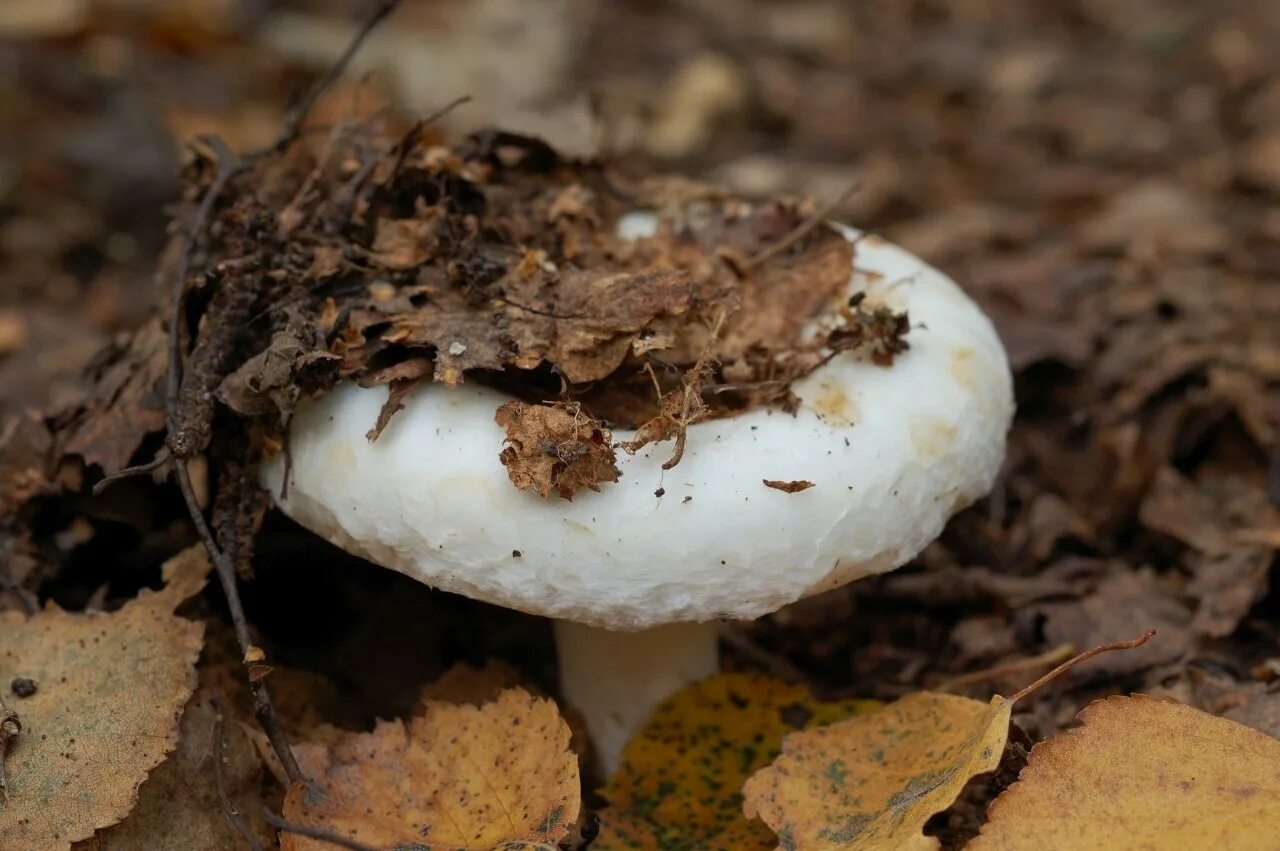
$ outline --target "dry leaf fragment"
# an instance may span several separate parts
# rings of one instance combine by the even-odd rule
[[[778,753],[784,734],[874,710],[879,704],[872,701],[818,702],[805,687],[787,684],[756,673],[721,674],[686,688],[665,701],[624,751],[622,765],[602,792],[611,805],[601,812],[601,833],[592,846],[597,851],[688,849],[739,851],[770,848],[774,843],[767,829],[743,816],[741,787],[753,771],[767,764]]]
[[[138,804],[122,822],[104,829],[74,847],[74,851],[135,851],[139,849],[181,849],[185,851],[218,851],[251,847],[223,812],[213,765],[219,710],[213,701],[222,697],[216,688],[203,683],[183,712],[177,749],[141,784]],[[262,765],[250,735],[229,717],[222,725],[222,777],[230,801],[262,846],[271,845],[272,833],[264,818],[259,786]],[[225,711],[227,700],[219,700]]]
[[[1005,745],[1012,701],[996,695],[988,704],[962,697],[924,692],[908,695],[876,713],[786,736],[781,757],[749,779],[744,788],[746,815],[763,819],[778,835],[780,849],[885,849],[936,847],[936,842],[922,835],[923,824],[935,813],[948,808],[972,775],[996,769]]]
[[[796,480],[792,481],[780,480],[770,480],[766,479],[762,482],[767,487],[790,494],[797,493],[806,490],[815,486],[815,482],[804,480]]]
[[[545,499],[554,492],[569,500],[583,487],[598,492],[600,483],[617,481],[620,475],[610,433],[600,421],[591,417],[575,404],[532,405],[520,402],[509,402],[499,408],[495,417],[497,423],[507,429],[506,445],[499,456],[513,484],[520,490],[533,490]]]
[[[407,721],[380,721],[372,733],[340,733],[330,744],[302,744],[296,749],[299,762],[312,785],[292,787],[284,802],[284,815],[289,820],[323,828],[373,847],[444,847],[456,849],[489,849],[507,843],[554,843],[563,838],[578,816],[580,791],[577,759],[568,749],[570,731],[551,701],[535,698],[520,689],[512,689],[480,707],[427,701],[422,714]],[[282,835],[282,851],[323,851],[329,844],[287,832]]]
[[[1240,724],[1213,716],[1175,701],[1137,695],[1112,697],[1092,703],[1077,716],[1084,725],[1035,746],[1019,779],[990,806],[988,823],[968,847],[976,851],[1054,848],[1064,851],[1123,848],[1187,848],[1274,849],[1280,820],[1280,741]]]
[[[203,625],[174,615],[175,607],[202,588],[210,566],[202,548],[191,548],[165,564],[166,587],[158,592],[145,591],[116,612],[68,613],[51,603],[31,617],[15,612],[0,612],[0,683],[26,676],[40,685],[19,707],[23,732],[13,740],[5,763],[10,798],[0,802],[0,847],[34,851],[70,848],[72,843],[121,820],[135,806],[139,785],[177,743],[180,713],[197,684],[194,667],[202,642]]]

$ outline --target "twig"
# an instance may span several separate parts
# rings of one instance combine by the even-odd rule
[[[152,473],[159,469],[172,458],[167,446],[164,446],[158,451],[153,459],[142,464],[124,468],[113,473],[106,475],[95,484],[92,489],[92,494],[98,496],[112,484],[120,480]]]
[[[325,842],[355,851],[379,851],[373,847],[324,829],[289,821],[268,810],[264,813],[266,821],[276,829]]]
[[[1114,642],[1097,646],[1081,653],[1059,665],[1055,668],[1009,698],[1009,702],[1013,703],[1051,681],[1066,671],[1100,654],[1116,650],[1132,649],[1144,645],[1150,638],[1156,634],[1156,630],[1150,628],[1140,637],[1127,641]]]
[[[242,163],[216,138],[209,142],[218,157],[217,175],[198,207],[196,217],[185,237],[185,243],[171,301],[166,398],[167,443],[174,458],[175,476],[190,516],[214,566],[226,598],[242,655],[246,655],[253,644],[238,591],[235,565],[219,547],[205,519],[195,493],[185,460],[199,450],[181,437],[178,421],[179,391],[182,379],[184,356],[182,348],[186,281],[199,237],[207,226],[215,201],[230,180],[242,168]],[[255,700],[255,714],[290,780],[298,783],[301,773],[263,681],[249,678],[249,686]]]
[[[1071,657],[1075,647],[1069,643],[1064,643],[1042,654],[1032,657],[1018,660],[976,671],[963,674],[944,681],[931,690],[939,692],[950,692],[959,687],[1041,668],[1059,663]]]
[[[10,799],[4,765],[10,740],[19,734],[22,728],[19,716],[5,704],[4,700],[0,696],[0,794],[6,802]]]
[[[826,204],[805,221],[779,240],[764,248],[748,259],[742,267],[743,272],[749,271],[790,248],[803,239],[824,221],[860,187],[861,181],[855,180],[835,198]]]
[[[307,94],[286,116],[284,131],[277,141],[267,150],[271,152],[280,152],[296,139],[303,124],[311,110],[326,90],[343,74],[360,47],[373,29],[399,5],[400,0],[383,0],[382,4],[366,19],[341,56],[309,90]]]
[[[249,844],[251,851],[261,851],[262,847],[237,810],[229,797],[223,772],[224,746],[224,719],[219,701],[215,699],[211,703],[215,713],[213,732],[213,760],[215,784],[223,810],[230,822]]]

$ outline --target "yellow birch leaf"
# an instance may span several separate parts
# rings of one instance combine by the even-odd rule
[[[817,851],[821,849],[918,849],[936,847],[936,842],[921,832],[927,819],[948,807],[973,775],[996,769],[1006,742],[1012,701],[996,695],[989,704],[953,695],[925,692],[908,695],[875,713],[786,736],[780,757],[748,780],[744,788],[746,814],[760,818],[778,834],[777,848],[787,851]]]
[[[177,744],[180,714],[196,686],[195,663],[202,644],[203,625],[174,615],[176,607],[203,586],[209,567],[203,548],[191,548],[165,564],[166,587],[158,592],[145,591],[115,612],[68,613],[52,603],[30,617],[17,612],[0,612],[0,684],[21,677],[35,681],[35,691],[28,697],[10,700],[10,709],[18,713],[23,729],[11,742],[5,760],[9,797],[0,799],[0,848],[28,851],[59,851],[126,817],[137,801],[139,785]]]
[[[570,731],[551,701],[535,698],[521,689],[510,689],[482,707],[427,701],[420,714],[407,721],[380,721],[372,733],[338,733],[327,744],[301,744],[294,750],[310,783],[291,787],[284,801],[284,816],[291,821],[323,829],[372,847],[475,849],[552,845],[566,835],[581,807],[577,759],[568,749]],[[282,851],[329,851],[329,843],[286,832],[282,836]]]
[[[1273,851],[1280,846],[1280,741],[1244,725],[1205,713],[1175,701],[1135,695],[1112,697],[1092,703],[1077,716],[1083,725],[1035,746],[1018,780],[992,803],[983,830],[968,847],[977,851],[1096,851],[1115,849],[1219,849]]]
[[[683,689],[661,704],[623,753],[622,764],[602,792],[610,805],[600,813],[601,829],[592,851],[620,851],[637,848],[646,851],[747,851],[768,849],[775,844],[767,827],[743,816],[741,787],[746,778],[778,754],[784,734],[875,710],[880,704],[874,701],[818,702],[805,687],[784,683],[756,673],[720,674]]]

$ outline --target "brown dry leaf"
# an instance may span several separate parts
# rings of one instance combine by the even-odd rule
[[[804,480],[796,480],[792,481],[780,480],[772,480],[764,479],[763,484],[767,487],[790,494],[801,492],[815,486],[815,482]]]
[[[178,742],[179,717],[196,684],[195,664],[202,642],[203,625],[174,615],[177,606],[202,588],[210,566],[202,548],[191,548],[165,564],[166,587],[158,592],[145,591],[116,612],[68,613],[51,603],[31,617],[14,612],[1,612],[0,683],[26,676],[38,684],[35,693],[10,707],[20,714],[23,731],[13,740],[5,763],[10,799],[0,802],[0,847],[33,850],[70,848],[72,843],[121,820],[135,805],[140,784]]]
[[[301,744],[295,749],[310,786],[294,786],[285,797],[284,814],[287,819],[328,830],[373,847],[446,847],[460,849],[489,849],[509,842],[554,843],[563,838],[578,816],[580,791],[577,759],[568,749],[570,731],[551,701],[535,698],[521,689],[512,689],[480,707],[427,701],[422,714],[407,721],[380,721],[372,733],[342,733],[330,744]],[[323,851],[330,844],[284,832],[282,851]]]
[[[122,822],[97,832],[94,836],[74,846],[75,851],[134,851],[138,849],[181,849],[185,851],[218,851],[251,847],[223,812],[213,765],[219,713],[227,710],[228,701],[206,681],[188,703],[182,717],[177,749],[150,775],[140,788],[138,804]],[[229,717],[222,723],[222,773],[229,800],[262,846],[273,842],[273,831],[266,823],[259,789],[262,765],[252,740],[242,726]]]
[[[706,851],[745,851],[771,848],[775,842],[764,826],[743,816],[741,787],[748,777],[778,754],[784,734],[875,710],[880,705],[874,701],[818,702],[804,686],[786,684],[757,673],[721,674],[683,689],[663,703],[624,751],[622,765],[602,791],[610,805],[600,813],[601,831],[592,846],[597,851],[697,848]]]
[[[1083,599],[1046,602],[1025,608],[1018,616],[1027,621],[1043,618],[1043,637],[1050,646],[1069,644],[1075,647],[1087,647],[1101,643],[1119,640],[1132,633],[1135,623],[1159,628],[1159,639],[1127,653],[1107,655],[1093,662],[1086,674],[1092,678],[1119,677],[1179,658],[1194,645],[1189,629],[1191,613],[1166,585],[1147,573],[1119,567]]]
[[[598,492],[600,483],[617,481],[620,476],[610,434],[600,421],[589,416],[577,404],[532,405],[520,402],[509,402],[499,408],[495,417],[497,423],[507,429],[506,446],[498,456],[513,483],[520,490],[532,490],[545,499],[554,492],[569,500],[583,487]]]
[[[1175,701],[1135,695],[1112,697],[1092,703],[1077,716],[1084,725],[1035,746],[1019,779],[990,806],[988,822],[969,847],[975,851],[1054,848],[1063,851],[1175,848],[1275,849],[1280,815],[1280,742],[1251,728],[1200,711]]]
[[[957,696],[924,692],[911,694],[872,714],[785,737],[781,757],[749,779],[743,789],[746,815],[763,819],[777,834],[779,849],[887,849],[936,847],[937,842],[921,833],[927,819],[950,806],[972,776],[996,769],[1006,742],[1012,701],[997,695],[988,704]]]
[[[61,430],[63,454],[82,456],[86,465],[100,465],[104,474],[113,473],[124,467],[147,435],[163,429],[165,424],[163,383],[167,364],[166,334],[157,316],[133,333],[124,344],[116,344],[100,355],[90,371],[92,390],[69,416],[69,421]]]

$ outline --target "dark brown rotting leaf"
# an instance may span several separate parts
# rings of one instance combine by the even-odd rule
[[[815,482],[804,480],[796,480],[792,481],[763,479],[763,484],[767,487],[790,494],[797,493],[811,488],[815,486]]]
[[[514,485],[520,490],[532,490],[545,499],[553,493],[570,500],[581,489],[600,491],[600,484],[617,481],[620,473],[615,464],[616,456],[611,444],[611,435],[601,422],[590,417],[577,404],[565,403],[531,405],[520,402],[508,402],[498,409],[495,420],[507,430],[506,445],[499,457]]]

